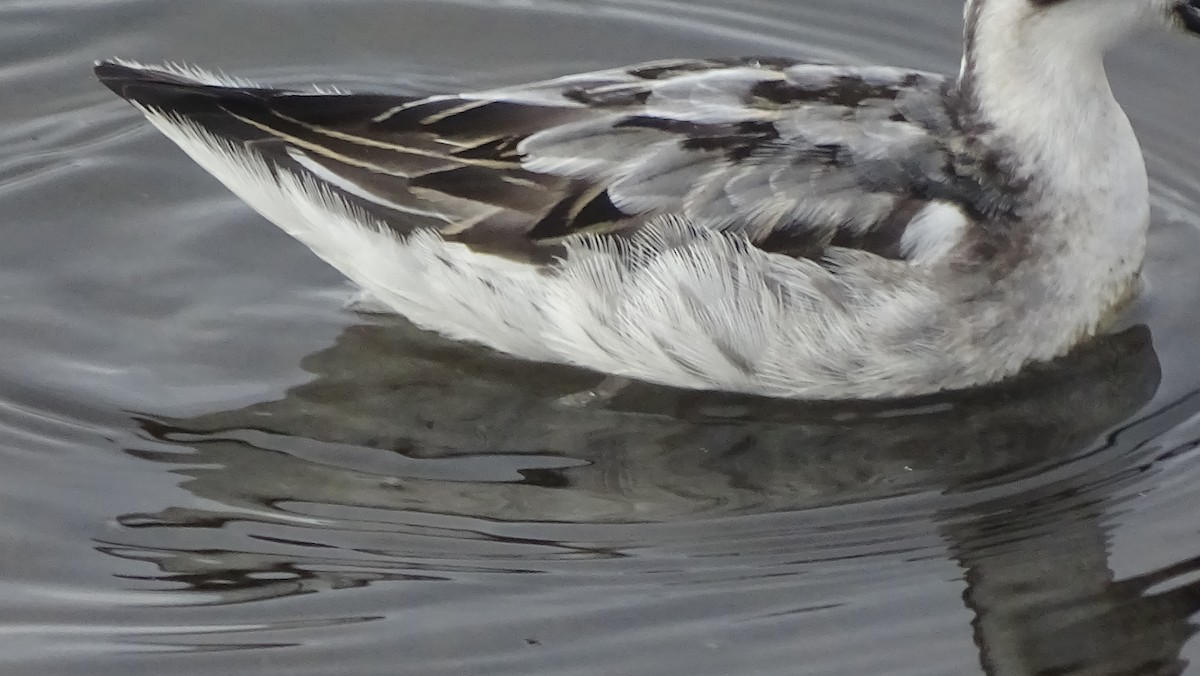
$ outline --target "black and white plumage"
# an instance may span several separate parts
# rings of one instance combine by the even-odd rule
[[[891,68],[859,68],[767,58],[664,61],[478,93],[414,99],[388,95],[269,89],[191,68],[108,61],[96,65],[97,75],[227,186],[387,306],[427,328],[526,358],[569,363],[675,386],[811,398],[899,396],[974,385],[1007,377],[1028,362],[1055,357],[1097,330],[1105,316],[1127,295],[1142,258],[1147,217],[1145,175],[1135,137],[1108,89],[1100,59],[1111,39],[1144,18],[1159,16],[1183,23],[1196,9],[1159,0],[974,0],[968,3],[967,53],[958,79]],[[1066,25],[1075,29],[1071,40],[1054,33]]]

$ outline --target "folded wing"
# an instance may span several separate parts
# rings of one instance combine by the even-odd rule
[[[764,250],[818,258],[831,247],[855,248],[898,260],[918,260],[967,224],[977,207],[971,182],[956,175],[940,76],[886,68],[851,68],[774,59],[718,59],[661,62],[464,95],[411,98],[391,95],[266,89],[185,69],[110,62],[97,66],[98,75],[116,92],[141,106],[186,120],[269,159],[280,170],[308,174],[399,232],[435,227],[448,238],[507,255],[543,257],[565,238],[585,234],[633,235],[655,218],[670,215],[701,227],[739,233]]]

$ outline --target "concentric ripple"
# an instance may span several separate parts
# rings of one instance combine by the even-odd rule
[[[0,672],[71,674],[813,674],[1174,674],[1190,672],[1200,600],[1200,362],[1195,338],[1200,296],[1200,144],[1194,132],[1197,44],[1147,40],[1114,55],[1109,71],[1143,142],[1153,183],[1155,224],[1143,296],[1119,332],[1005,385],[977,392],[871,405],[816,405],[635,386],[602,407],[565,408],[559,398],[598,384],[594,373],[518,362],[421,332],[399,319],[361,315],[344,308],[351,291],[306,250],[251,213],[89,78],[89,63],[103,56],[183,59],[271,81],[422,91],[494,85],[669,56],[769,54],[956,69],[959,1],[901,4],[870,0],[589,0],[346,2],[69,0],[0,5],[0,201],[7,236],[0,250],[0,467],[0,539]]]

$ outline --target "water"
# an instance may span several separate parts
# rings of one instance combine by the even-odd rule
[[[518,362],[440,340],[393,319],[357,315],[343,307],[350,291],[338,275],[233,198],[89,77],[90,62],[102,56],[187,60],[266,80],[425,90],[482,87],[671,56],[776,54],[954,70],[960,9],[957,0],[725,0],[324,1],[2,0],[0,4],[0,468],[0,672],[70,674],[999,674],[1199,674],[1195,620],[1200,612],[1200,348],[1196,343],[1200,217],[1197,42],[1150,35],[1111,58],[1112,79],[1143,141],[1153,185],[1154,215],[1145,294],[1127,318],[1129,330],[1004,388],[895,406],[813,406],[637,387],[605,409],[563,410],[553,400],[597,382],[590,373]]]

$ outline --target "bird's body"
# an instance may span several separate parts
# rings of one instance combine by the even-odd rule
[[[1141,154],[1129,123],[1110,92],[1100,57],[1115,37],[1159,0],[976,0],[968,4],[967,50],[958,79],[892,68],[859,68],[776,59],[679,60],[604,71],[482,93],[415,99],[386,95],[270,90],[193,69],[112,61],[97,65],[100,77],[234,192],[389,308],[426,328],[525,358],[564,363],[681,387],[819,399],[891,397],[973,386],[1009,377],[1027,363],[1056,357],[1091,335],[1129,294],[1144,256],[1149,192]],[[1064,42],[1054,32],[1090,21],[1090,32]],[[1110,11],[1103,22],[1075,9]]]

